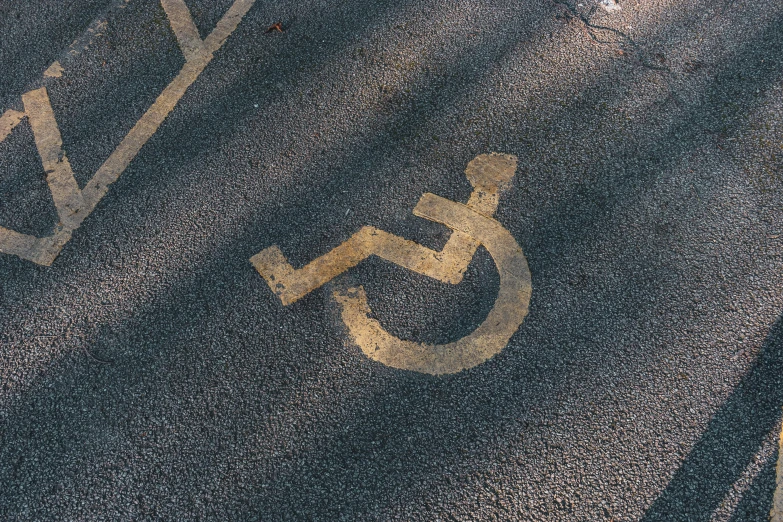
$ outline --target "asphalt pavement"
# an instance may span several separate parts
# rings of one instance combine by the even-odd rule
[[[783,521],[783,491],[773,510],[783,414],[783,5],[780,1],[400,0],[271,0],[34,0],[0,4],[0,487],[0,520],[319,520]],[[482,362],[466,364],[462,371],[416,371],[375,356],[388,345],[451,357],[463,340],[512,320],[498,309],[512,278],[530,292],[510,305],[525,320]],[[251,257],[275,246],[295,270],[332,251],[340,262],[311,265],[315,272],[341,267],[290,305]],[[472,159],[514,157],[513,178],[496,194],[470,180]],[[456,285],[433,276],[433,266],[448,265],[456,243],[470,260]],[[475,220],[462,226],[421,216],[425,192],[448,210]],[[359,334],[341,297],[366,293],[368,336]],[[490,228],[515,245],[513,270],[484,235]],[[369,225],[376,234],[348,250],[352,236]],[[400,254],[433,252],[432,266]]]

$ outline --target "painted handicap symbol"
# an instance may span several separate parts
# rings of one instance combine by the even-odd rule
[[[391,367],[438,375],[458,372],[481,364],[502,350],[522,323],[527,313],[532,290],[530,273],[526,259],[514,237],[493,218],[501,194],[509,185],[515,173],[517,160],[515,156],[492,153],[478,156],[469,163],[465,172],[474,190],[466,204],[457,203],[430,193],[423,194],[413,211],[414,215],[446,225],[453,231],[444,248],[438,252],[370,226],[363,227],[344,243],[300,269],[293,269],[277,246],[271,246],[252,257],[250,261],[284,305],[289,305],[371,256],[375,255],[400,266],[446,283],[455,284],[460,282],[478,246],[484,246],[493,258],[499,273],[500,282],[497,299],[484,322],[470,334],[454,342],[441,345],[432,345],[399,339],[385,331],[378,321],[372,319],[365,292],[361,286],[333,292],[333,297],[341,308],[341,316],[353,340],[368,357]]]

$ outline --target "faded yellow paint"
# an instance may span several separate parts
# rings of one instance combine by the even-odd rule
[[[202,57],[206,52],[204,44],[200,37],[199,33],[188,8],[183,0],[161,0],[162,7],[166,13],[184,56],[189,61]]]
[[[455,284],[461,281],[465,271],[479,245],[485,246],[495,260],[500,276],[500,287],[497,299],[485,322],[471,334],[455,342],[444,345],[430,345],[401,340],[387,333],[377,321],[369,318],[370,312],[363,288],[353,288],[332,294],[342,308],[342,317],[353,339],[367,356],[392,367],[434,374],[454,373],[480,364],[502,350],[526,316],[532,289],[529,269],[521,249],[509,232],[491,217],[497,207],[500,195],[513,177],[516,167],[516,157],[508,155],[489,154],[478,157],[469,163],[466,174],[475,190],[465,206],[428,193],[423,195],[413,212],[417,216],[446,225],[454,231],[442,251],[438,252],[372,227],[363,227],[348,240],[331,251],[298,270],[291,267],[277,246],[269,247],[251,258],[252,263],[284,305],[288,305],[374,254],[402,267],[447,283]]]
[[[62,149],[62,141],[46,89],[40,88],[24,94],[22,98],[25,110],[34,135],[36,145],[46,174],[46,178],[61,224],[67,227],[78,226],[79,220],[77,216],[83,206],[83,198],[67,157]]]
[[[272,246],[250,259],[252,263],[285,305],[289,305],[371,256],[375,255],[400,266],[444,282],[457,284],[479,244],[462,234],[454,233],[440,253],[370,226],[362,228],[349,239],[331,251],[298,270],[291,267],[278,247]]]
[[[64,70],[59,61],[54,61],[50,66],[43,74],[46,77],[59,78],[63,75]]]
[[[215,51],[220,48],[230,34],[235,30],[242,18],[256,0],[236,0],[204,42],[205,53],[185,63],[182,70],[166,88],[104,163],[84,188],[84,195],[86,211],[84,217],[92,211],[108,190],[108,186],[116,181],[142,147],[156,131],[190,86],[206,67],[211,60]]]
[[[0,142],[4,140],[26,115],[31,126],[50,190],[60,221],[52,235],[44,238],[23,234],[4,227],[0,227],[0,253],[12,254],[39,264],[48,265],[71,236],[67,223],[73,223],[73,216],[80,210],[82,203],[81,195],[66,156],[62,148],[62,140],[56,124],[50,102],[45,88],[39,88],[23,95],[24,113],[8,109],[0,118]]]
[[[219,49],[236,28],[242,19],[256,1],[254,0],[235,0],[223,17],[218,22],[214,30],[205,38],[204,42],[207,52],[213,53]]]
[[[99,168],[84,188],[85,212],[84,217],[89,214],[108,191],[108,187],[117,180],[147,141],[153,136],[167,116],[174,108],[187,89],[204,69],[212,55],[205,55],[198,59],[186,62],[182,70],[164,90],[154,103],[134,126],[119,145]]]
[[[770,514],[770,522],[783,522],[783,426],[782,426],[779,440],[778,453],[778,458],[776,472],[776,489],[773,496],[772,506]]]
[[[489,252],[497,266],[500,277],[500,285],[496,301],[484,322],[471,334],[455,342],[442,345],[431,345],[398,339],[385,331],[377,320],[369,318],[371,314],[363,288],[353,288],[345,292],[335,292],[334,297],[342,307],[342,317],[353,339],[367,356],[392,367],[432,374],[449,374],[473,367],[487,360],[501,351],[521,324],[527,314],[532,290],[530,274],[523,252],[511,234],[493,219],[479,214],[467,206],[444,199],[432,194],[424,194],[414,211],[415,215],[440,223],[477,239]]]
[[[182,0],[161,0],[187,60],[181,71],[164,90],[84,187],[81,191],[74,179],[69,163],[62,149],[62,139],[45,88],[36,89],[23,95],[25,113],[9,110],[0,117],[0,141],[4,140],[25,115],[29,117],[38,149],[60,220],[49,237],[39,238],[0,227],[0,252],[15,255],[38,264],[49,266],[59,254],[63,246],[108,191],[109,185],[115,182],[177,104],[188,88],[208,65],[214,54],[236,28],[256,0],[236,0],[217,24],[215,28],[203,42],[195,36],[201,44],[195,42],[193,34],[195,27],[189,12]]]
[[[400,266],[446,283],[459,283],[479,244],[472,236],[457,230],[453,232],[442,251],[438,252],[370,226],[362,228],[346,241],[331,251],[298,270],[290,266],[277,246],[269,247],[251,258],[251,262],[265,279],[284,305],[289,305],[356,265],[371,255],[375,255]],[[496,210],[500,193],[507,185],[516,170],[516,157],[497,154],[479,156],[469,163],[466,173],[475,189],[467,205],[478,213],[491,216]]]
[[[25,114],[21,112],[10,109],[7,109],[0,117],[0,142],[4,141],[5,139],[20,122],[24,118]]]

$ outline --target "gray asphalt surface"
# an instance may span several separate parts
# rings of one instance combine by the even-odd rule
[[[779,1],[623,1],[610,13],[590,1],[259,1],[49,268],[0,253],[0,520],[728,520],[767,521],[773,492],[783,401],[783,6]],[[446,285],[374,258],[285,308],[247,260],[258,251],[277,244],[297,268],[335,247],[367,224],[436,248],[445,244],[449,229],[410,214],[424,191],[464,203],[472,190],[462,171],[474,156],[495,151],[519,156],[517,176],[495,215],[524,249],[534,282],[529,314],[506,348],[488,362],[455,375],[436,377],[394,369],[369,360],[349,340],[329,289],[344,284],[363,284],[376,317],[396,337],[425,342],[451,342],[471,332],[485,317],[497,296],[498,274],[487,252],[479,249],[461,285]],[[20,94],[45,84],[75,176],[82,187],[179,70],[185,61],[161,5],[153,0],[60,2],[34,0],[0,5],[0,110],[22,110]],[[0,226],[43,236],[58,221],[27,122],[0,144]],[[203,38],[232,2],[187,0]],[[67,47],[97,20],[107,24],[71,54]],[[63,62],[63,77],[43,79],[42,72],[57,58]],[[264,32],[279,20],[285,32]]]

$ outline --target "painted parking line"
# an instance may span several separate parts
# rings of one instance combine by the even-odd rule
[[[0,117],[0,141],[4,140],[24,116],[28,117],[36,137],[36,143],[58,213],[60,221],[54,228],[52,235],[42,238],[21,233],[0,226],[0,253],[10,254],[49,267],[72,235],[108,191],[108,187],[117,180],[144,145],[153,135],[187,90],[211,61],[213,55],[234,31],[256,0],[236,0],[227,11],[206,39],[200,40],[190,13],[182,0],[161,0],[186,60],[183,68],[129,132],[109,157],[99,168],[82,190],[78,188],[62,148],[60,134],[45,87],[24,94],[25,113],[8,110]]]
[[[204,43],[201,39],[197,28],[188,9],[183,0],[161,0],[162,7],[166,13],[181,49],[187,61],[198,59],[207,52]]]
[[[0,143],[4,140],[21,121],[24,118],[25,114],[21,112],[10,109],[0,115]]]
[[[49,188],[61,223],[67,227],[79,226],[76,217],[84,205],[82,193],[74,177],[73,172],[67,157],[62,149],[62,140],[46,89],[41,88],[28,92],[22,96],[25,112],[31,127]]]
[[[478,246],[483,244],[496,263],[500,277],[500,286],[497,299],[486,319],[474,332],[455,342],[442,345],[431,345],[402,340],[388,333],[373,319],[362,287],[333,292],[333,297],[342,309],[342,317],[353,340],[368,357],[392,367],[432,374],[455,373],[482,363],[501,351],[519,327],[527,313],[532,289],[529,269],[523,253],[513,236],[491,217],[496,210],[501,193],[507,188],[515,172],[517,160],[513,155],[487,154],[478,157],[469,163],[466,174],[474,189],[467,204],[456,203],[432,194],[424,194],[413,211],[414,215],[446,225],[454,231],[442,251],[438,252],[373,227],[364,227],[339,246],[300,269],[294,269],[287,261],[279,247],[273,245],[252,257],[250,261],[284,305],[289,305],[373,255],[420,274],[451,284],[459,283]]]
[[[59,61],[54,61],[50,66],[43,74],[46,77],[55,78],[61,78],[64,71],[64,69]]]
[[[783,427],[782,425],[778,446],[778,458],[776,470],[776,488],[773,497],[772,506],[770,514],[770,522],[783,522]]]

